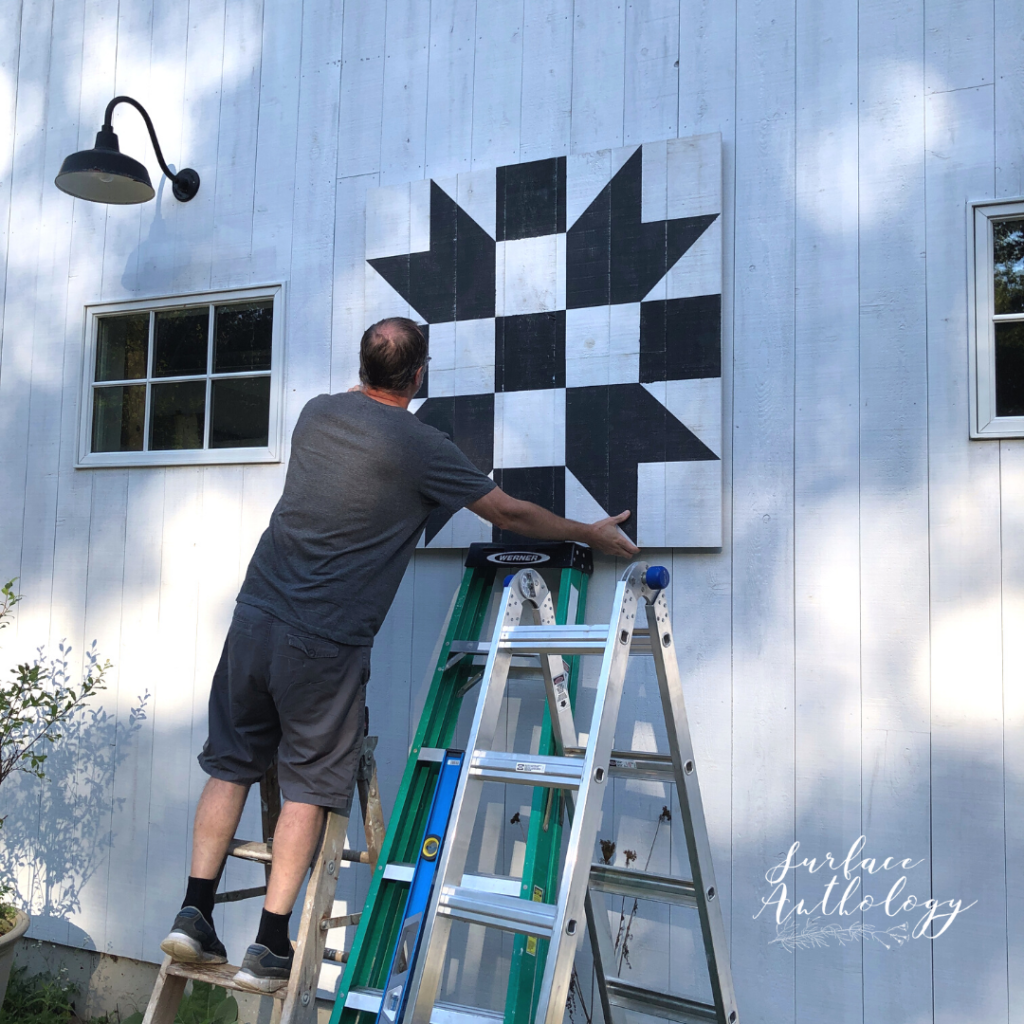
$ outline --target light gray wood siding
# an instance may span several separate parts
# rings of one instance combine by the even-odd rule
[[[672,569],[671,604],[742,1020],[858,1024],[1024,1021],[1024,441],[968,440],[967,200],[1024,195],[1024,9],[1018,0],[818,3],[684,0],[190,0],[8,0],[0,16],[0,573],[25,595],[0,650],[5,667],[67,637],[76,665],[91,640],[115,664],[101,706],[51,759],[51,779],[4,785],[2,849],[34,914],[34,936],[154,960],[187,877],[190,817],[205,778],[194,759],[205,737],[206,695],[239,584],[283,483],[284,464],[75,470],[85,304],[284,282],[286,434],[308,397],[354,384],[364,313],[366,190],[523,161],[719,132],[723,143],[723,545],[720,552],[644,551]],[[765,874],[799,840],[801,857],[842,856],[862,833],[868,857],[918,860],[903,894],[975,902],[939,938],[884,944],[871,936],[788,951],[778,942]],[[370,699],[385,809],[394,801],[438,632],[462,569],[458,552],[418,551],[374,649]],[[73,201],[52,185],[63,156],[92,144],[108,99],[133,95],[150,109],[167,159],[203,176],[197,198],[179,205],[162,181],[155,203],[121,209]],[[697,995],[706,985],[687,913],[654,912],[633,927],[632,979]],[[667,795],[659,785],[616,783],[601,834],[647,857]],[[460,952],[451,994],[501,1008],[509,942],[492,936]],[[495,794],[482,817],[477,869],[507,871],[517,856],[519,797]],[[624,699],[618,744],[657,744],[654,679],[637,669]],[[216,922],[234,957],[253,936],[258,904],[218,909]],[[686,871],[683,832],[675,819],[653,846],[651,869]],[[140,119],[124,107],[114,117],[123,150],[157,169]],[[602,621],[620,566],[599,558],[588,618]],[[508,698],[507,733],[528,745],[534,728],[521,690]],[[787,878],[790,898],[819,902],[826,879],[803,869]],[[361,905],[367,876],[350,865],[338,894],[349,911]],[[842,920],[884,930],[900,919],[877,908]],[[861,891],[884,899],[896,873],[865,874]],[[230,863],[227,886],[258,885],[258,867]],[[247,806],[242,832],[259,832],[256,799]],[[128,717],[148,689],[145,720]]]

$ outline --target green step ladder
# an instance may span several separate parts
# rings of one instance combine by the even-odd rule
[[[475,544],[470,547],[462,580],[451,609],[431,683],[354,940],[338,990],[330,1024],[371,1024],[377,1017],[387,973],[393,957],[414,866],[418,857],[444,750],[451,745],[463,698],[481,679],[482,667],[473,663],[492,602],[496,580],[500,587],[506,576],[528,566],[542,570],[554,584],[553,571],[558,571],[556,617],[558,624],[584,623],[587,589],[593,566],[591,549],[571,542],[531,542],[523,545]],[[539,902],[551,902],[557,893],[564,804],[561,791],[534,788],[520,895]],[[534,1014],[548,946],[547,941],[516,934],[503,1024],[530,1024]],[[550,715],[545,707],[538,753],[554,754]],[[580,658],[567,658],[570,702],[575,705]]]

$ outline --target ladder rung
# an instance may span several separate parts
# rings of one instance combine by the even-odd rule
[[[229,844],[228,855],[238,858],[263,863],[270,863],[272,859],[272,846],[266,842],[249,841],[234,839]]]
[[[704,1024],[708,1022],[717,1022],[718,1018],[714,1005],[699,1002],[671,994],[653,991],[622,979],[609,977],[605,982],[609,1002],[630,1011],[655,1016],[685,1024]]]
[[[431,1013],[431,1024],[495,1024],[503,1020],[503,1014],[496,1011],[490,1011],[478,1008],[445,1003],[435,1003]],[[379,1014],[383,990],[366,988],[353,988],[349,992],[345,1002],[345,1008]]]
[[[554,905],[462,887],[445,886],[442,891],[437,912],[471,923],[480,924],[510,932],[550,939],[552,932],[556,910]]]
[[[383,878],[387,880],[408,883],[412,882],[415,869],[415,865],[411,864],[407,864],[393,863],[386,866],[384,871]]]
[[[517,626],[503,631],[499,643],[502,649],[511,650],[514,654],[529,653],[570,655],[603,653],[607,644],[609,626],[604,625],[537,626]]]
[[[522,886],[522,880],[505,876],[487,875],[476,875],[464,874],[462,878],[462,888],[473,889],[478,891],[496,893],[519,898]]]
[[[592,864],[590,878],[590,888],[599,891],[696,909],[696,892],[692,881],[664,875],[653,874],[602,864]]]
[[[234,890],[218,893],[214,896],[214,903],[218,904],[234,902],[266,895],[266,886],[258,886],[249,888]]]
[[[379,989],[361,988],[352,987],[348,992],[345,1002],[345,1008],[379,1014],[383,992]]]
[[[473,1007],[444,1003],[435,1003],[431,1013],[431,1024],[498,1024],[504,1020],[504,1014],[500,1012]]]
[[[480,780],[559,788],[578,788],[581,782],[584,761],[577,758],[520,754],[515,752],[489,751],[474,751],[470,762],[469,775]]]
[[[273,858],[272,843],[233,839],[229,844],[228,855],[241,859],[263,863],[271,863]],[[345,861],[366,864],[370,863],[368,852],[349,849],[343,849],[338,853],[339,859]]]
[[[177,962],[173,962],[165,968],[168,975],[206,982],[224,988],[240,991],[250,991],[235,983],[233,979],[240,968],[229,964],[192,964]],[[271,994],[276,999],[284,999],[287,994],[287,986],[283,986]]]
[[[629,778],[635,780],[647,779],[664,782],[674,782],[674,770],[670,755],[656,752],[617,750],[613,750],[609,764],[609,772],[612,776]],[[571,757],[583,757],[587,751],[581,747],[566,747],[565,754]]]

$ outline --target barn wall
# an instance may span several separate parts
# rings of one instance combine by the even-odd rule
[[[114,666],[101,708],[52,759],[51,782],[4,785],[5,840],[41,938],[154,960],[186,877],[190,816],[204,779],[194,759],[205,735],[205,699],[239,582],[282,486],[284,465],[74,470],[85,303],[286,282],[286,431],[311,395],[352,385],[363,316],[365,190],[521,161],[720,131],[724,145],[724,545],[719,552],[644,552],[672,566],[675,626],[742,1020],[772,1022],[1018,1021],[1024,1019],[1024,829],[1018,812],[1024,792],[1024,448],[1021,441],[968,441],[965,201],[1024,194],[1024,8],[1013,0],[795,4],[792,0],[515,0],[259,1],[28,0],[4,6],[0,36],[0,572],[26,595],[2,644],[6,663],[67,637],[77,658],[93,637]],[[776,939],[765,874],[799,840],[802,856],[842,855],[863,834],[868,856],[917,859],[905,892],[977,903],[937,939],[835,941],[789,952]],[[390,810],[422,697],[422,680],[461,567],[458,553],[418,552],[374,650],[371,692],[383,795]],[[203,187],[190,205],[176,204],[163,182],[154,203],[121,209],[73,201],[51,185],[63,156],[91,144],[107,100],[125,92],[148,105],[168,158],[199,169]],[[682,913],[636,927],[633,979],[699,992],[701,959]],[[646,854],[666,793],[636,784],[616,790],[601,833]],[[619,742],[656,743],[652,679],[637,672],[625,701]],[[518,834],[500,800],[487,810],[479,863],[514,857]],[[475,999],[500,1007],[503,991],[479,945],[458,969]],[[236,904],[219,912],[218,927],[234,952],[249,941],[259,907]],[[602,620],[620,566],[601,557],[592,589],[590,621]],[[656,837],[651,868],[682,871],[679,822]],[[141,122],[122,108],[115,124],[125,153],[149,153]],[[795,878],[795,898],[820,901],[824,883],[805,872]],[[351,868],[338,897],[358,907],[366,879]],[[227,884],[257,885],[258,868],[232,863]],[[508,703],[510,732],[529,734],[518,694]],[[877,910],[852,919],[883,931],[892,924]],[[891,871],[862,887],[883,898]],[[250,800],[244,830],[258,832],[258,808]],[[130,716],[148,690],[144,720]]]

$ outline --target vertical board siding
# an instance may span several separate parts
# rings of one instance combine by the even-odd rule
[[[1019,3],[922,0],[840,2],[665,0],[303,0],[197,0],[174,7],[147,0],[22,0],[6,12],[0,57],[0,568],[26,596],[2,642],[6,662],[67,637],[76,671],[92,638],[114,665],[97,709],[54,764],[47,789],[28,779],[5,784],[6,843],[19,843],[18,882],[34,899],[36,937],[154,961],[188,871],[191,816],[205,777],[194,760],[205,737],[207,696],[240,580],[283,484],[285,464],[75,471],[86,303],[283,282],[286,440],[306,400],[357,382],[359,336],[383,295],[365,274],[367,190],[433,177],[457,195],[456,175],[498,165],[717,132],[722,136],[723,545],[720,551],[645,550],[672,569],[671,609],[742,1020],[763,1022],[1014,1021],[1024,1016],[1024,831],[1014,810],[1024,798],[1024,459],[1022,441],[969,442],[967,419],[967,202],[1024,194],[1024,14]],[[887,947],[871,938],[788,950],[779,944],[765,874],[799,840],[801,856],[841,855],[862,834],[866,856],[910,858],[906,892],[975,903],[941,936]],[[417,551],[374,648],[369,703],[385,814],[393,807],[442,623],[462,570],[458,551]],[[149,108],[170,166],[197,168],[203,185],[191,204],[178,204],[161,176],[154,203],[110,208],[73,200],[51,186],[62,157],[92,144],[107,100],[125,92]],[[692,913],[645,905],[633,923],[628,979],[704,999],[708,985]],[[615,781],[599,832],[660,870],[687,873],[681,822],[657,829],[665,786]],[[512,939],[468,928],[454,933],[442,997],[501,1010]],[[481,870],[507,872],[521,857],[530,799],[487,788],[470,859]],[[637,661],[629,675],[616,742],[646,749],[665,744],[653,674]],[[540,731],[530,682],[511,684],[500,728],[524,750]],[[215,923],[234,956],[251,940],[260,908],[256,902],[218,907]],[[141,118],[124,106],[114,115],[122,149],[157,169]],[[604,621],[623,564],[598,557],[587,618]],[[336,913],[359,909],[369,875],[355,864],[340,873]],[[788,899],[819,903],[825,882],[803,870],[787,877]],[[593,703],[596,665],[584,667],[577,717],[584,732]],[[886,929],[883,912],[874,910],[815,922]],[[231,862],[225,886],[259,885],[260,868]],[[890,873],[864,874],[862,891],[884,897]],[[240,831],[259,833],[259,801],[251,793]],[[594,996],[587,947],[578,962],[588,1009]],[[455,742],[465,742],[473,699],[466,701]],[[351,944],[349,929],[330,934],[331,945]],[[348,842],[364,847],[356,816]]]
[[[1005,808],[1024,806],[1024,688],[1020,684],[1024,671],[1024,525],[1024,446],[1015,441],[1002,441],[999,458],[1001,571],[1002,679],[1004,702],[1002,742],[1004,758],[1003,797]],[[995,22],[1000,28],[994,39],[994,197],[1012,198],[1024,195],[1024,93],[1019,85],[1024,75],[1024,9],[998,0],[994,8]],[[1005,814],[1005,851],[1008,1018],[1013,1022],[1024,1015],[1024,973],[1014,967],[1024,961],[1024,817],[1011,811]]]
[[[795,720],[795,834],[804,857],[847,848],[862,831],[859,634],[859,393],[857,121],[857,8],[849,3],[830,8],[798,4],[796,32],[796,181],[794,542]],[[813,1021],[858,1022],[864,1018],[861,987],[862,943],[839,943],[795,950],[795,1019],[802,1024]],[[794,898],[813,908],[821,900],[828,878],[797,871],[786,880]],[[863,914],[838,915],[835,901],[806,919],[808,930],[866,923]],[[794,931],[801,932],[806,924],[797,920]]]
[[[859,10],[859,73],[860,401],[861,749],[863,805],[862,831],[880,853],[924,861],[910,876],[915,891],[930,891],[929,716],[928,465],[925,254],[923,4],[861,3]],[[899,959],[877,942],[863,946],[864,1019],[932,1020],[931,949],[920,940],[901,947]]]
[[[764,891],[763,872],[783,858],[793,839],[794,714],[793,555],[795,118],[794,6],[780,2],[769,8],[754,3],[737,5],[735,256],[733,362],[733,696],[732,907],[731,953],[738,1006],[755,1008],[755,1018],[767,1022],[791,1021],[794,1015],[794,969],[791,958],[767,942],[774,932],[764,914],[753,920]]]

